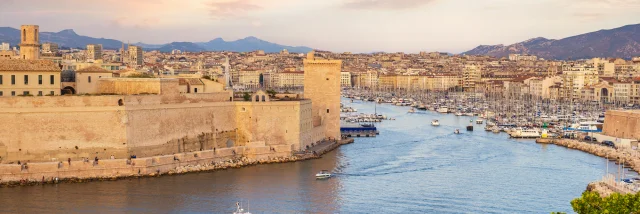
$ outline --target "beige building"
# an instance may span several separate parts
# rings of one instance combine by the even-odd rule
[[[99,79],[104,78],[109,78],[113,77],[113,72],[102,68],[97,66],[90,66],[77,70],[75,78],[76,80],[76,88],[77,94],[94,94],[98,93],[98,85]]]
[[[562,88],[561,97],[565,99],[580,99],[581,95],[580,91],[583,87],[596,84],[598,81],[598,73],[595,67],[591,65],[563,65]]]
[[[144,64],[143,51],[142,47],[138,46],[130,45],[128,48],[129,60],[129,64],[133,66],[143,66]]]
[[[286,72],[275,73],[276,77],[276,82],[275,86],[277,87],[286,88],[302,88],[304,85],[304,72],[300,71],[284,71]]]
[[[551,98],[550,91],[550,87],[562,81],[562,78],[558,76],[548,76],[546,77],[538,77],[532,78],[528,80],[529,89],[529,93],[534,97],[545,99],[549,99]]]
[[[351,88],[352,86],[351,77],[351,73],[349,72],[341,72],[341,76],[340,80],[341,84],[341,87],[346,87]]]
[[[39,31],[39,25],[21,25],[21,29],[20,58],[28,60],[35,60],[39,59],[40,54]]]
[[[463,88],[467,91],[475,91],[475,84],[481,81],[481,69],[476,65],[465,65],[464,69],[463,70]]]
[[[59,48],[58,44],[54,43],[46,43],[42,44],[42,53],[47,53],[54,54],[58,53],[59,49]]]
[[[100,44],[91,44],[87,45],[87,50],[86,55],[87,53],[86,59],[91,61],[102,60],[102,45]]]
[[[238,82],[239,86],[246,88],[252,88],[250,89],[260,88],[260,76],[263,71],[259,70],[251,69],[247,69],[245,70],[241,70],[238,75]]]
[[[31,60],[15,59],[13,60],[0,60],[0,96],[7,96],[30,95],[34,96],[53,95],[60,95],[60,73],[61,71],[58,65],[51,61],[47,60]]]

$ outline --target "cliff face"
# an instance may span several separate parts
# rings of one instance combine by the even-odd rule
[[[468,55],[487,55],[497,57],[505,57],[511,54],[529,54],[548,59],[578,59],[598,57],[612,57],[629,59],[640,55],[640,24],[636,24],[608,30],[602,30],[557,40],[548,39],[540,37],[507,46],[501,45],[482,45],[464,53]]]

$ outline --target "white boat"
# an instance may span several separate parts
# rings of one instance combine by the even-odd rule
[[[499,127],[495,126],[494,127],[492,130],[493,133],[499,133],[501,130]]]
[[[440,124],[438,120],[433,120],[431,123],[432,126],[439,126]]]
[[[461,116],[464,115],[460,112],[457,112],[456,111],[455,116]]]
[[[459,129],[455,129],[454,134],[460,134],[460,130]]]
[[[481,119],[477,119],[476,122],[476,124],[483,124],[484,121]]]
[[[241,206],[240,202],[236,202],[236,211],[233,212],[233,214],[252,214],[248,211],[245,211]]]
[[[416,112],[414,108],[412,106],[408,112],[409,113],[415,113]]]
[[[514,138],[540,138],[541,136],[540,132],[538,130],[534,129],[528,129],[516,128],[515,130],[510,133],[510,136]]]
[[[437,109],[437,112],[442,113],[448,113],[448,108],[446,107],[441,107]]]
[[[315,175],[317,179],[323,179],[332,177],[332,174],[327,171],[329,170],[323,170],[321,171]]]

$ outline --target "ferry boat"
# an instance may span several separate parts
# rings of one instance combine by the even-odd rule
[[[514,138],[540,138],[541,136],[540,132],[538,130],[532,129],[528,129],[516,128],[515,130],[510,133],[510,136]]]
[[[432,126],[439,126],[440,124],[438,120],[433,120],[431,123]]]
[[[602,132],[602,128],[603,123],[595,122],[583,122],[576,124],[572,124],[572,125],[563,129],[565,131],[569,131],[588,132],[593,132],[597,133]]]
[[[441,107],[437,109],[437,112],[442,113],[448,113],[448,108],[446,107]]]

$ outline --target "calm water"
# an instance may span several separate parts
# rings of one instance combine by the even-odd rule
[[[245,209],[248,201],[251,213],[548,213],[552,211],[572,212],[569,202],[583,192],[589,182],[598,179],[605,173],[606,162],[602,159],[588,154],[551,145],[539,145],[530,140],[512,140],[505,134],[494,134],[483,130],[481,125],[475,125],[476,132],[454,135],[453,130],[457,128],[463,130],[471,118],[425,112],[406,114],[408,108],[378,104],[377,112],[396,118],[378,125],[382,135],[376,138],[362,138],[327,155],[321,159],[303,162],[257,166],[223,171],[146,179],[135,179],[118,181],[11,188],[0,188],[0,213],[48,213],[52,212],[73,213],[95,212],[102,213],[232,213],[236,201],[244,200]],[[338,176],[328,180],[315,180],[314,174],[321,169],[333,170]],[[373,112],[373,103],[351,103],[362,112]],[[432,119],[440,119],[441,127],[429,126]],[[610,171],[617,167],[610,163]]]

